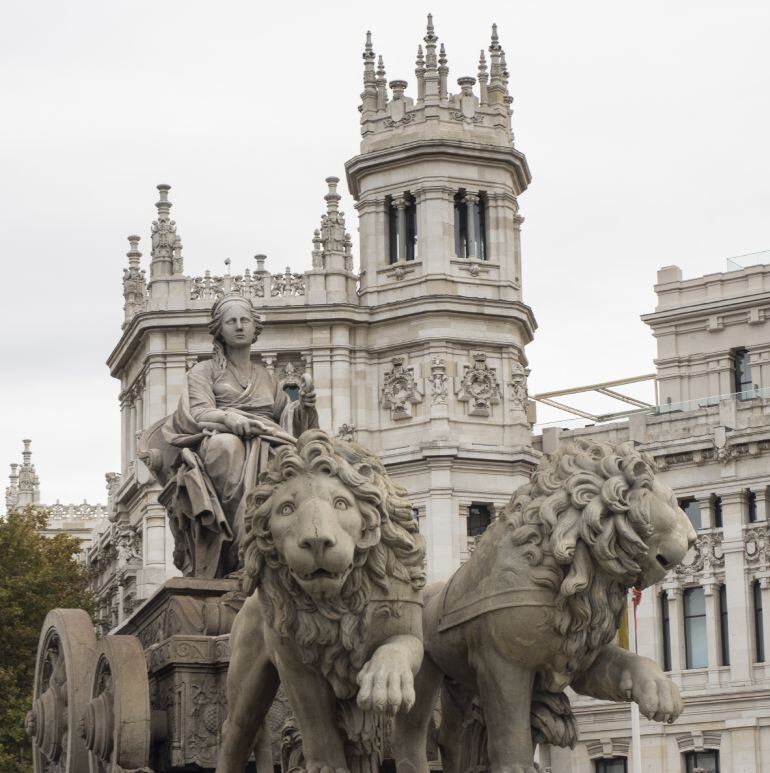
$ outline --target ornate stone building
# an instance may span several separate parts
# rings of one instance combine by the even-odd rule
[[[430,21],[416,57],[416,91],[409,97],[404,80],[388,80],[368,35],[364,51],[360,152],[344,165],[359,220],[358,272],[335,178],[330,176],[321,223],[312,235],[311,269],[269,273],[264,255],[256,255],[256,266],[237,274],[190,276],[185,273],[181,237],[171,213],[168,184],[158,186],[157,218],[152,225],[148,268],[143,270],[139,236],[129,236],[128,266],[124,271],[125,323],[107,364],[121,384],[122,476],[115,492],[115,529],[92,548],[91,564],[99,569],[100,583],[113,583],[118,620],[174,573],[173,546],[158,488],[137,452],[137,436],[175,410],[186,370],[212,353],[207,326],[213,301],[231,291],[252,299],[265,325],[253,353],[295,398],[302,373],[311,374],[316,387],[321,427],[362,443],[379,453],[390,471],[407,488],[429,546],[430,577],[446,578],[468,553],[469,545],[535,463],[527,411],[525,346],[532,338],[536,322],[522,298],[519,198],[531,179],[524,155],[514,147],[505,56],[494,28],[487,59],[483,51],[474,77],[459,77],[457,94],[451,91],[445,52]],[[118,535],[131,534],[136,542],[124,564],[118,562]],[[114,578],[120,566],[126,569],[118,585]]]
[[[761,265],[684,280],[678,266],[667,267],[658,272],[656,310],[642,317],[657,340],[657,381],[660,406],[633,414],[626,420],[573,430],[547,429],[535,441],[535,447],[550,453],[563,438],[588,437],[614,442],[633,440],[654,457],[699,534],[695,548],[663,584],[645,590],[638,611],[638,652],[662,664],[682,691],[687,709],[674,726],[642,720],[642,770],[691,772],[697,768],[725,773],[757,773],[770,769],[770,682],[765,639],[770,633],[770,554],[767,547],[768,492],[770,467],[770,265]],[[615,773],[630,770],[630,707],[578,699],[581,741],[576,751],[555,749],[542,755],[560,773]]]
[[[82,544],[82,560],[106,523],[109,508],[99,504],[90,504],[85,501],[79,504],[64,505],[57,499],[53,504],[47,505],[40,502],[40,480],[35,466],[32,462],[31,439],[23,439],[22,464],[14,463],[10,465],[9,484],[6,488],[6,509],[8,513],[22,510],[29,506],[48,511],[50,517],[46,529],[42,532],[47,536],[53,536],[58,533],[67,533],[78,538]]]

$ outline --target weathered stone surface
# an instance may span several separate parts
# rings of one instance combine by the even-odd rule
[[[250,528],[245,541],[245,590],[260,592],[249,597],[234,623],[228,685],[229,711],[217,773],[241,773],[281,680],[297,726],[285,726],[282,757],[313,771],[326,768],[376,772],[382,755],[382,712],[409,711],[414,700],[413,679],[422,658],[421,589],[424,584],[424,545],[403,490],[391,481],[376,456],[358,446],[313,429],[300,436],[296,447],[280,448],[249,499],[248,520]],[[301,756],[297,744],[298,732],[302,740]]]
[[[695,533],[685,514],[677,507],[671,490],[656,479],[653,458],[635,451],[631,443],[616,447],[580,440],[564,446],[540,466],[531,482],[517,489],[503,513],[486,531],[467,562],[442,586],[432,586],[427,594],[423,623],[427,657],[416,681],[417,707],[409,716],[397,715],[395,748],[402,771],[425,770],[426,733],[435,695],[444,677],[440,739],[444,769],[458,771],[491,765],[491,769],[534,773],[533,744],[539,742],[571,747],[576,741],[576,726],[564,688],[571,686],[579,693],[613,701],[635,700],[649,719],[672,722],[684,708],[677,688],[654,662],[612,645],[621,620],[629,587],[646,587],[663,579],[695,543]]]

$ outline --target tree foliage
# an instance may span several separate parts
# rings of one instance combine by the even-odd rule
[[[24,731],[24,718],[31,705],[37,645],[41,627],[48,611],[56,607],[92,609],[92,600],[88,590],[85,568],[75,560],[81,546],[79,540],[63,533],[47,539],[41,532],[47,522],[48,514],[34,507],[0,518],[0,664],[0,770],[4,773],[29,773],[31,769],[31,744]]]

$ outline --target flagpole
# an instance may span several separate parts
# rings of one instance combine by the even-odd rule
[[[632,742],[631,773],[642,773],[641,754],[641,741],[640,718],[639,708],[637,702],[631,701],[631,732]],[[634,652],[638,655],[637,628],[637,607],[641,600],[641,592],[631,588],[631,604],[627,605],[628,613],[633,616],[628,622],[629,636]]]

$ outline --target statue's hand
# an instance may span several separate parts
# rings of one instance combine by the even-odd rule
[[[632,700],[638,704],[642,714],[649,719],[654,721],[672,723],[678,718],[684,707],[678,688],[661,670],[654,662],[646,658],[638,658],[631,662],[621,673],[620,690],[628,700]]]
[[[300,404],[302,408],[311,408],[315,407],[316,401],[316,392],[313,386],[307,391],[304,388],[300,389],[299,396]]]
[[[250,421],[246,418],[237,414],[226,412],[224,416],[224,422],[227,427],[232,433],[241,437],[247,437],[253,434]]]
[[[357,698],[357,703],[362,709],[388,713],[392,715],[402,708],[408,712],[415,703],[414,682],[409,653],[398,645],[384,644],[377,649],[370,660],[365,664],[357,678],[360,687]]]

